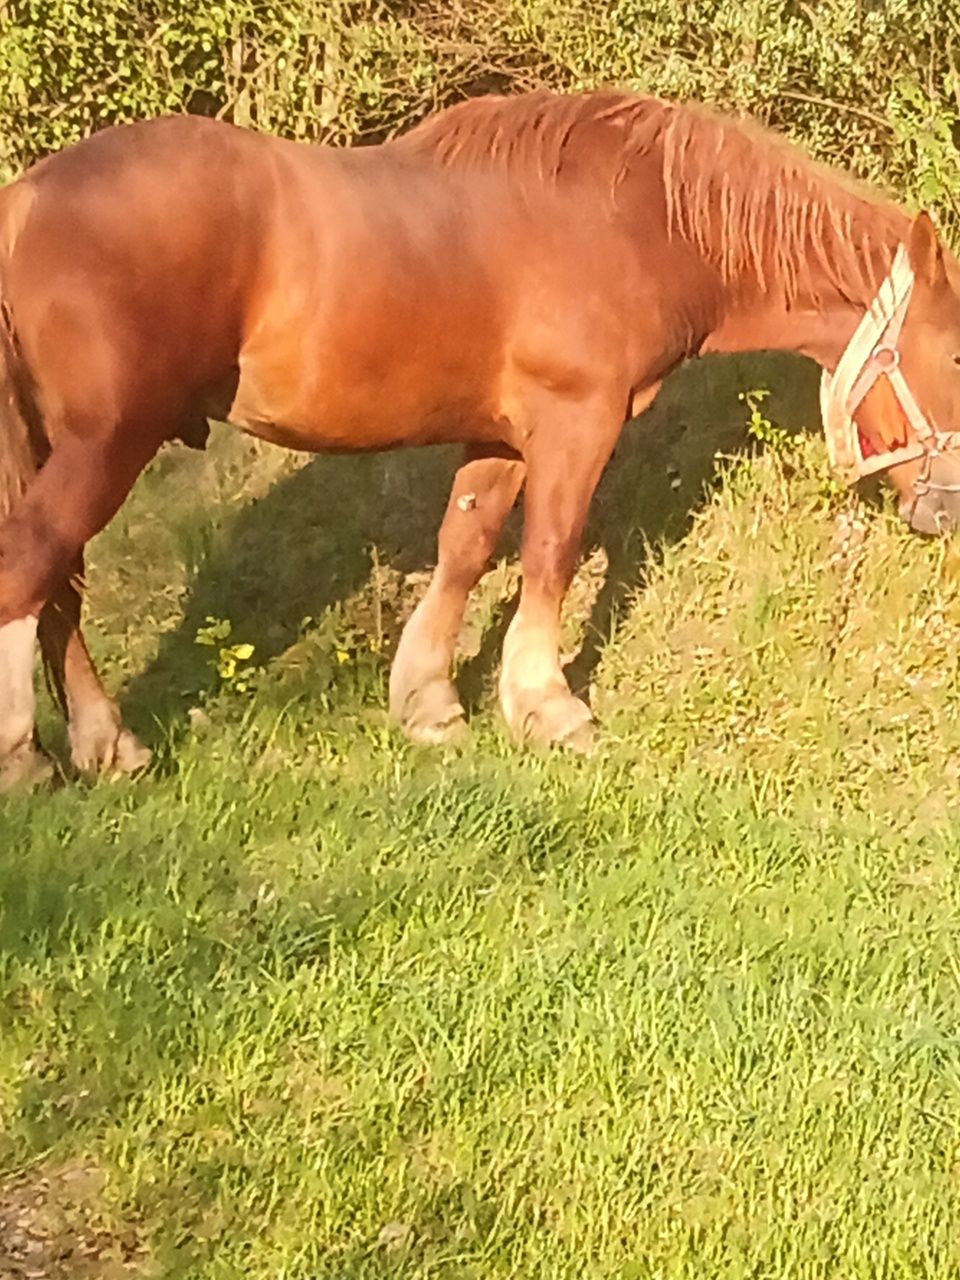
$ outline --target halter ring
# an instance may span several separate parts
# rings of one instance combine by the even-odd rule
[[[885,373],[890,372],[899,367],[901,359],[899,350],[889,345],[881,344],[874,348],[871,357],[872,361]]]

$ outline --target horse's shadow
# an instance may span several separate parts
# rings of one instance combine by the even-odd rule
[[[149,738],[170,732],[213,681],[208,653],[195,643],[207,617],[230,618],[234,636],[254,645],[258,659],[264,663],[284,653],[302,634],[304,622],[348,601],[385,568],[396,580],[428,571],[435,562],[436,536],[460,450],[445,448],[348,457],[320,456],[278,482],[264,497],[247,505],[199,560],[181,623],[163,637],[154,659],[130,683],[123,698],[131,723]],[[694,362],[671,377],[653,408],[627,427],[593,503],[584,546],[585,555],[602,547],[607,563],[605,580],[592,606],[581,651],[567,671],[574,687],[585,691],[623,604],[643,582],[651,549],[682,539],[722,473],[721,458],[745,448],[747,410],[738,393],[760,385],[776,388],[765,407],[779,424],[798,430],[817,421],[813,366],[784,357],[735,357]],[[511,602],[503,603],[487,629],[478,653],[460,668],[460,685],[468,706],[479,700],[497,663]],[[520,516],[513,514],[501,550],[516,553]]]

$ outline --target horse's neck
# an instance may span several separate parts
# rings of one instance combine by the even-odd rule
[[[861,245],[854,263],[836,264],[833,273],[815,257],[786,268],[793,277],[788,284],[769,267],[762,282],[750,275],[722,284],[717,323],[703,347],[703,351],[742,352],[757,350],[781,350],[804,354],[832,371],[888,271],[904,230],[894,224],[880,222],[879,217],[876,222],[851,222],[850,231],[855,243]],[[853,278],[841,283],[841,273]]]
[[[808,356],[827,369],[834,369],[864,313],[865,307],[842,297],[838,294],[815,302],[801,298],[788,308],[780,301],[755,300],[732,306],[704,344],[703,352],[746,352],[764,350],[790,351]]]
[[[814,269],[810,278],[793,299],[787,300],[787,292],[775,278],[762,288],[751,282],[733,282],[726,288],[726,303],[720,308],[721,319],[703,347],[704,351],[741,352],[756,350],[778,350],[795,352],[812,358],[823,367],[832,371],[835,367],[888,270],[899,240],[895,238],[877,236],[870,243],[870,261],[864,264],[863,281],[844,289],[822,269]],[[863,283],[872,277],[876,286]]]

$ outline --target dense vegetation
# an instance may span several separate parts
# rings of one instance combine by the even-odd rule
[[[491,694],[500,608],[517,580],[511,557],[487,580],[464,635],[475,744],[459,757],[413,749],[386,725],[383,702],[389,645],[422,586],[452,460],[446,452],[308,462],[221,432],[208,456],[165,454],[95,549],[91,633],[134,723],[160,751],[153,774],[138,781],[6,800],[0,812],[0,1275],[282,1280],[785,1277],[938,1280],[957,1273],[960,911],[957,820],[960,576],[957,547],[911,538],[888,509],[857,503],[829,481],[820,439],[781,432],[816,412],[802,365],[760,370],[780,392],[749,415],[770,445],[762,458],[725,463],[714,456],[743,438],[743,361],[689,369],[623,444],[597,502],[569,617],[571,650],[587,636],[576,679],[590,679],[606,731],[601,753],[587,760],[518,752],[504,740]]]

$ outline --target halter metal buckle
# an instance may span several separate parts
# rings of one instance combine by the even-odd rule
[[[874,348],[871,357],[873,363],[884,373],[888,373],[898,368],[900,364],[900,353],[897,348],[886,344],[881,344]]]

